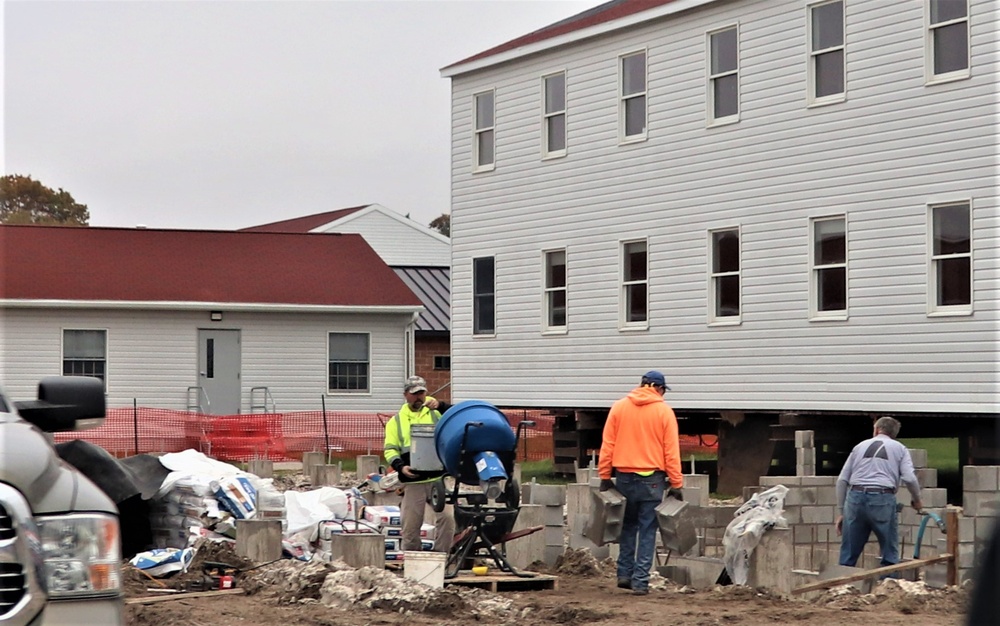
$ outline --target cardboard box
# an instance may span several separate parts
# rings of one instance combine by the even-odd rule
[[[368,521],[375,523],[381,526],[401,526],[401,514],[399,506],[387,505],[382,506],[366,506],[363,511],[363,518]]]

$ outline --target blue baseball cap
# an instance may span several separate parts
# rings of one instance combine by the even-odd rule
[[[670,387],[666,385],[664,374],[658,371],[652,370],[645,373],[642,378],[641,384],[646,385],[654,385],[663,387],[670,391]]]

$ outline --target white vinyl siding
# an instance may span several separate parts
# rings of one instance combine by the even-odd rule
[[[710,260],[709,291],[708,297],[709,305],[708,319],[711,324],[736,324],[740,322],[741,283],[740,266],[741,268],[740,233],[738,228],[725,228],[709,232],[709,245],[708,256]]]
[[[544,158],[553,158],[565,156],[567,149],[566,125],[567,119],[566,94],[566,72],[559,72],[542,78],[543,103],[542,114],[542,152]]]
[[[209,321],[209,312],[173,311],[9,308],[3,311],[4,327],[0,349],[6,371],[4,386],[11,397],[20,400],[35,398],[39,379],[62,373],[62,329],[103,328],[107,330],[107,401],[109,407],[131,407],[134,400],[144,406],[186,411],[187,387],[198,384],[198,329],[219,327],[221,323]],[[381,411],[400,406],[400,381],[405,379],[404,332],[412,317],[408,314],[381,314],[273,313],[225,311],[221,328],[241,331],[241,412],[250,412],[250,388],[267,386],[279,411],[318,411],[327,388],[328,336],[330,331],[370,334],[371,365],[370,394],[337,394],[326,397],[327,410]]]
[[[620,142],[627,142],[645,140],[647,132],[647,57],[645,51],[624,54],[619,58],[620,80],[619,108],[620,130]]]
[[[811,237],[810,306],[810,317],[815,320],[842,320],[848,317],[848,294],[847,221],[844,215],[811,220],[810,233]]]
[[[992,0],[970,0],[971,78],[930,89],[924,85],[925,3],[848,0],[846,18],[850,98],[840,106],[805,108],[806,9],[801,1],[775,0],[748,4],[720,2],[452,78],[452,93],[453,398],[484,398],[503,406],[608,407],[648,369],[664,371],[672,387],[671,406],[687,409],[996,412],[996,364],[1000,359],[996,330],[1000,322],[1000,201],[997,188],[996,49],[1000,45]],[[928,317],[929,206],[971,199],[973,316]],[[849,212],[850,318],[847,322],[809,323],[810,219]],[[736,22],[740,32],[741,122],[714,131],[705,128],[705,33]],[[720,327],[706,325],[707,231],[738,223],[741,237],[741,325]],[[649,63],[649,140],[628,150],[619,146],[619,54],[647,46]],[[564,247],[571,252],[571,333],[540,342],[540,252]],[[555,68],[567,70],[571,151],[564,160],[539,161],[539,78]],[[621,241],[649,241],[649,331],[621,333]],[[505,159],[493,176],[475,176],[469,170],[472,94],[495,86],[504,108],[497,150]],[[472,258],[496,253],[498,265],[497,339],[482,342],[472,335]]]
[[[369,207],[343,220],[324,232],[341,233],[356,233],[361,235],[388,266],[449,266],[451,261],[450,240],[435,232],[428,232],[426,225],[394,213],[389,209]],[[400,241],[406,241],[407,245],[400,245]]]
[[[928,223],[930,224],[929,251],[930,266],[928,274],[928,309],[931,314],[969,315],[973,312],[972,291],[972,232],[971,207],[968,201],[930,206]]]
[[[738,27],[732,26],[707,34],[708,55],[708,90],[707,107],[709,124],[723,124],[739,121],[739,36]]]
[[[546,331],[565,331],[567,326],[567,259],[565,250],[545,251],[543,265],[544,280],[543,301],[542,309],[546,312],[542,327]]]
[[[943,82],[970,77],[968,0],[927,0],[928,22],[925,54],[927,82]]]
[[[473,160],[474,166],[474,171],[492,171],[495,165],[495,91],[491,90],[474,95],[474,127],[475,131]]]
[[[809,87],[808,102],[814,105],[834,103],[843,101],[846,95],[845,26],[843,0],[837,0],[808,6],[809,43],[808,80]]]

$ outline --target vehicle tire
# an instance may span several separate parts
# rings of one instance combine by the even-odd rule
[[[446,489],[443,480],[437,480],[432,485],[429,498],[429,502],[433,510],[437,513],[444,511],[446,504]]]
[[[520,490],[518,481],[511,477],[506,482],[503,493],[500,499],[508,509],[517,509],[520,505]]]

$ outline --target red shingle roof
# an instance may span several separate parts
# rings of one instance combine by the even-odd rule
[[[261,232],[306,233],[314,229],[349,215],[367,207],[369,205],[363,205],[357,207],[347,208],[296,218],[248,227],[240,230],[240,232]]]
[[[14,226],[0,226],[0,299],[135,302],[199,302],[285,305],[354,306],[420,306],[420,300],[382,260],[359,234],[301,234],[78,227]]]
[[[613,0],[603,4],[492,48],[442,68],[447,69],[467,63],[490,57],[504,52],[583,29],[592,26],[608,22],[673,2],[674,0]]]

